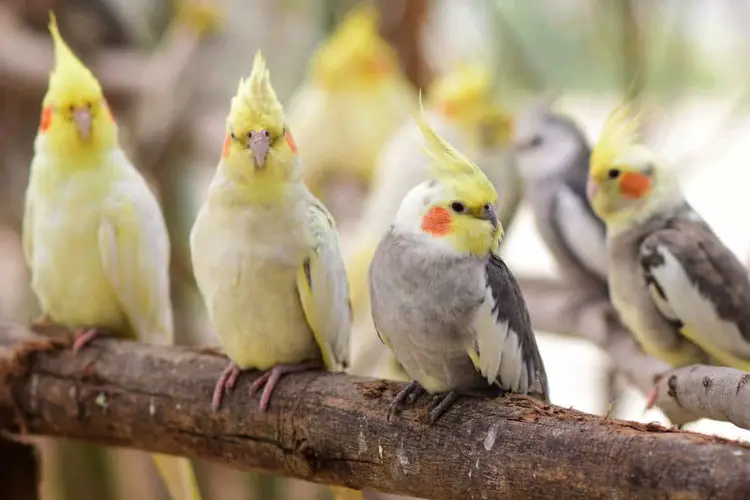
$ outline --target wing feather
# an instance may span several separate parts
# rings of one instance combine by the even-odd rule
[[[173,323],[168,274],[169,258],[169,241],[165,223],[157,202],[145,184],[126,184],[128,192],[122,193],[111,202],[103,215],[98,234],[99,247],[104,271],[138,339],[143,340],[173,342]]]
[[[660,313],[674,323],[681,333],[722,364],[745,370],[750,368],[750,282],[746,271],[736,257],[722,243],[703,221],[685,219],[670,222],[667,227],[653,232],[642,243],[640,249],[640,263],[650,287],[652,298]]]
[[[316,200],[308,208],[308,226],[312,243],[310,250],[299,272],[297,286],[306,318],[322,354],[323,360],[327,368],[333,370],[347,369],[349,362],[349,338],[352,320],[352,315],[347,278],[344,262],[340,249],[335,224],[331,216],[322,204]]]

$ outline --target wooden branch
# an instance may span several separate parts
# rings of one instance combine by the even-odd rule
[[[592,341],[607,353],[617,370],[647,395],[658,381],[658,396],[655,403],[675,425],[681,425],[703,418],[727,421],[750,430],[750,394],[739,390],[749,378],[749,374],[721,367],[697,365],[677,370],[643,352],[629,331],[620,323],[614,310],[605,298],[592,298],[572,291],[569,285],[555,279],[520,277],[519,282],[528,304],[535,329],[582,337]]]
[[[244,374],[217,414],[210,410],[210,393],[227,359],[206,352],[107,339],[97,340],[75,356],[55,330],[56,337],[42,337],[21,326],[0,322],[0,429],[71,438],[205,459],[242,469],[257,469],[316,482],[366,488],[433,499],[603,499],[618,498],[745,499],[750,489],[750,446],[725,439],[630,422],[610,420],[516,396],[494,400],[462,399],[434,427],[425,425],[426,401],[420,401],[414,409],[388,418],[388,403],[402,384],[313,371],[286,377],[277,389],[268,413],[259,412],[257,397],[247,397],[248,386],[257,374]]]

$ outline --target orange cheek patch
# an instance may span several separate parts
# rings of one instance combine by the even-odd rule
[[[441,207],[433,207],[424,215],[422,222],[422,230],[436,236],[443,236],[447,234],[451,231],[451,223],[452,221],[450,212],[446,209]]]
[[[287,143],[289,147],[293,154],[297,154],[298,152],[297,146],[290,132],[286,131],[284,135]]]
[[[52,108],[49,106],[45,106],[42,111],[40,121],[39,130],[42,132],[46,132],[50,128],[52,120]]]
[[[452,117],[456,112],[456,107],[453,103],[449,102],[440,103],[438,109],[440,113],[447,117]]]
[[[229,156],[231,143],[231,138],[229,134],[226,134],[224,142],[222,152],[222,157],[225,158]]]
[[[651,188],[651,179],[647,176],[642,174],[630,172],[626,172],[621,175],[619,182],[619,189],[624,198],[629,199],[639,199],[647,195]]]

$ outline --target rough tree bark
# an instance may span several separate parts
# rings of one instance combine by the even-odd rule
[[[226,361],[222,356],[184,348],[164,347],[107,339],[98,340],[75,356],[60,337],[40,337],[21,326],[4,323],[0,325],[0,428],[11,431],[64,437],[205,459],[244,469],[257,469],[316,482],[367,488],[440,500],[463,498],[477,499],[526,498],[606,499],[619,498],[741,499],[750,496],[750,446],[724,439],[650,425],[606,419],[516,396],[495,400],[462,400],[433,427],[425,425],[426,403],[421,401],[413,410],[388,418],[388,405],[400,383],[312,372],[290,376],[279,385],[268,413],[257,411],[257,398],[247,398],[248,385],[258,374],[244,374],[217,414],[210,410],[210,392]]]

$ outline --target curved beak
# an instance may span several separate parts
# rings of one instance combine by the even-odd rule
[[[490,222],[495,230],[499,228],[499,224],[496,207],[493,204],[484,209],[478,218],[482,220],[486,220]]]
[[[89,140],[91,136],[92,118],[90,110],[84,107],[85,108],[76,108],[73,112],[72,118],[81,139],[85,141]]]
[[[262,169],[265,163],[269,148],[269,138],[266,130],[257,131],[251,132],[248,141],[248,147],[252,150],[256,167]]]

